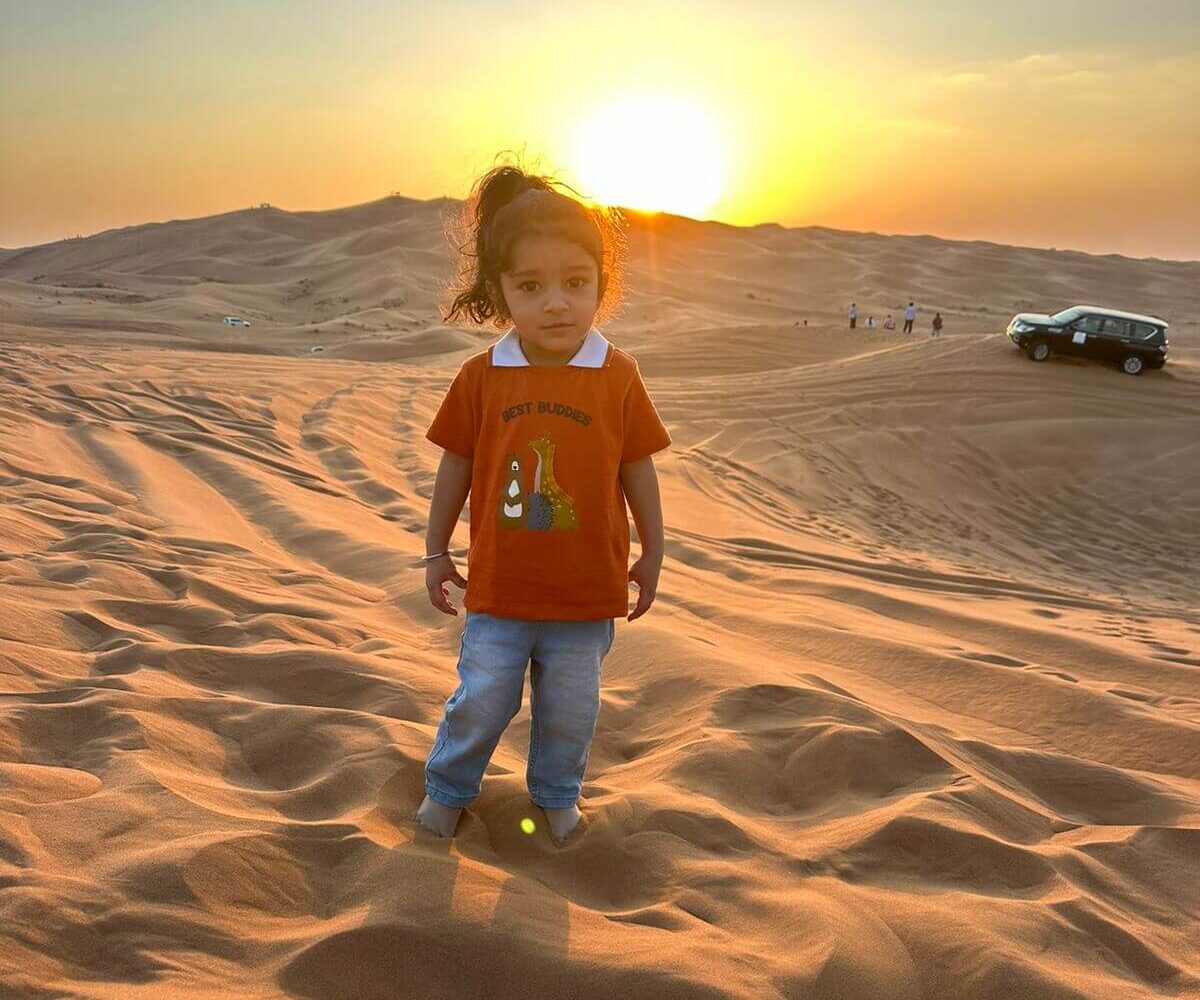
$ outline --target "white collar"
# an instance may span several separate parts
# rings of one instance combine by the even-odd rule
[[[595,368],[603,367],[608,353],[609,341],[593,326],[584,339],[579,349],[567,364],[568,366]],[[514,327],[492,346],[491,361],[493,367],[522,367],[531,365],[521,349],[519,337]]]

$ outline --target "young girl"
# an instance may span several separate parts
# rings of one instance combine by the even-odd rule
[[[651,455],[671,444],[632,357],[609,343],[593,323],[616,303],[624,235],[608,211],[592,208],[553,189],[551,180],[502,165],[479,179],[465,208],[474,247],[463,247],[459,293],[446,316],[511,328],[494,344],[463,362],[425,436],[444,449],[434,488],[427,530],[426,585],[433,606],[455,616],[445,582],[465,589],[458,686],[448,700],[425,769],[425,797],[414,819],[439,836],[452,836],[462,808],[477,798],[485,769],[506,727],[521,707],[526,666],[530,667],[531,730],[526,781],[531,800],[545,811],[553,842],[560,847],[581,819],[578,800],[599,709],[600,666],[614,639],[614,617],[640,618],[654,599],[664,552],[659,488]],[[469,491],[470,501],[469,585],[448,556],[449,540]],[[627,499],[636,524],[642,554],[630,568]],[[628,583],[639,586],[636,607],[628,613]]]

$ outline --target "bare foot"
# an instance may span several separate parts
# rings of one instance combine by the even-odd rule
[[[582,816],[581,812],[575,803],[571,806],[564,808],[543,808],[549,822],[551,837],[557,846],[561,846],[578,824]]]
[[[426,795],[414,818],[419,825],[441,837],[452,837],[462,810],[458,808],[447,807],[436,802]]]

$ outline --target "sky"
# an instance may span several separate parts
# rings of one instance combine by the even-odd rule
[[[1200,3],[1195,0],[906,0],[694,0],[682,3],[378,0],[0,0],[0,247],[25,246],[132,224],[215,214],[265,202],[290,210],[328,209],[374,200],[394,191],[412,198],[463,197],[503,150],[519,150],[529,165],[562,178],[587,198],[744,225],[771,222],[1181,259],[1200,259]]]

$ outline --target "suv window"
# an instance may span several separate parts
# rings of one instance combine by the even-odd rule
[[[1156,327],[1152,325],[1143,323],[1133,323],[1133,336],[1138,339],[1147,340],[1153,337],[1157,331]]]
[[[1107,336],[1120,339],[1128,339],[1130,336],[1130,321],[1111,317],[1105,317],[1104,323],[1103,333]]]
[[[1085,332],[1090,335],[1096,335],[1100,333],[1103,321],[1102,317],[1092,315],[1088,315],[1073,323],[1073,329]]]

